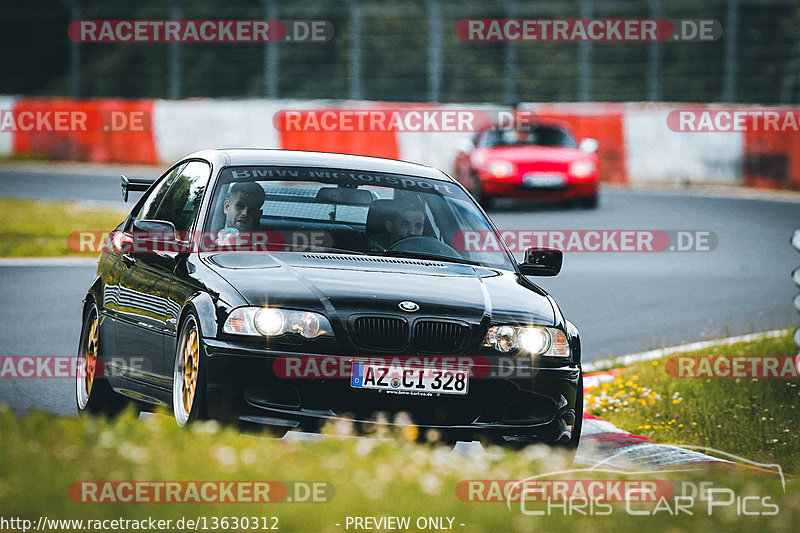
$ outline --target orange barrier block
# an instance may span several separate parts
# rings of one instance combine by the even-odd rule
[[[283,149],[315,151],[369,156],[399,159],[399,149],[395,131],[326,131],[321,128],[304,127],[299,131],[285,124],[285,115],[278,114],[274,120],[280,136],[280,145]],[[305,125],[307,114],[318,111],[302,111],[300,123]],[[325,110],[337,112],[347,110],[330,108]]]
[[[744,135],[743,174],[745,186],[754,187],[782,188],[800,190],[800,134],[791,127],[767,130],[754,124],[752,118],[748,118],[748,123]],[[787,113],[798,114],[798,109],[786,110],[777,110],[780,115],[778,125],[784,125]]]
[[[24,156],[39,156],[57,160],[69,160],[99,162],[118,162],[148,164],[158,163],[152,120],[153,102],[148,100],[40,98],[19,98],[15,102],[12,110],[5,110],[0,124],[4,131],[14,131],[13,154]]]

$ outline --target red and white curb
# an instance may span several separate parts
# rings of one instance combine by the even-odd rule
[[[717,451],[714,452],[737,459],[732,461],[716,457],[687,448],[702,448],[698,447],[661,444],[652,441],[648,438],[627,432],[611,423],[591,415],[584,415],[581,439],[575,462],[586,465],[594,465],[603,464],[618,468],[660,469],[693,464],[723,464],[765,468],[770,469],[776,467],[780,471],[779,465],[766,465],[755,463]],[[583,366],[584,371],[590,372],[614,365],[629,365],[636,362],[656,360],[672,354],[690,352],[715,346],[732,344],[785,335],[788,330],[773,330],[764,332],[742,335],[709,341],[703,341],[627,355],[589,363]],[[616,368],[609,370],[584,375],[584,388],[594,387],[613,380],[624,368]]]
[[[601,464],[617,468],[632,468],[646,470],[662,469],[689,464],[732,463],[730,461],[676,446],[656,443],[645,437],[632,434],[621,429],[609,422],[590,415],[584,415],[580,445],[575,459],[576,463],[593,466]]]

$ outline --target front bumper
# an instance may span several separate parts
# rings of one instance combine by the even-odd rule
[[[553,188],[532,188],[524,186],[520,177],[497,178],[482,176],[481,181],[483,195],[494,197],[510,197],[527,200],[544,201],[563,201],[575,199],[592,197],[598,194],[599,186],[596,178],[589,178],[578,181],[568,180],[563,187]]]
[[[308,357],[297,353],[255,349],[220,340],[206,339],[207,401],[209,412],[213,417],[267,425],[284,430],[298,428],[316,432],[326,423],[341,420],[353,421],[358,431],[369,432],[377,426],[397,426],[395,414],[407,413],[423,435],[427,429],[435,429],[455,440],[470,440],[482,436],[507,441],[564,443],[571,438],[578,401],[582,401],[582,391],[578,391],[581,370],[579,364],[568,363],[558,366],[533,366],[512,376],[490,362],[494,375],[489,368],[475,368],[476,376],[470,378],[468,395],[412,396],[393,394],[382,391],[350,388],[349,374],[332,377],[321,375],[287,378],[276,375],[273,365],[278,357]],[[317,358],[322,357],[336,361],[330,368],[347,369],[354,356],[313,354]],[[376,420],[376,413],[383,413],[382,421]]]

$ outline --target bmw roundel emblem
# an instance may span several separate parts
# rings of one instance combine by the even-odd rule
[[[404,311],[410,312],[414,312],[418,310],[419,309],[419,305],[414,302],[410,301],[404,301],[399,304],[400,309]]]

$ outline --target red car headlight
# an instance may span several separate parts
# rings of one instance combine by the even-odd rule
[[[592,161],[576,161],[571,164],[569,170],[570,174],[575,177],[582,178],[586,177],[590,175],[596,171],[596,164]]]
[[[490,163],[487,168],[488,172],[495,177],[502,178],[510,176],[514,173],[514,168],[513,164],[507,161],[501,160],[495,160]]]

